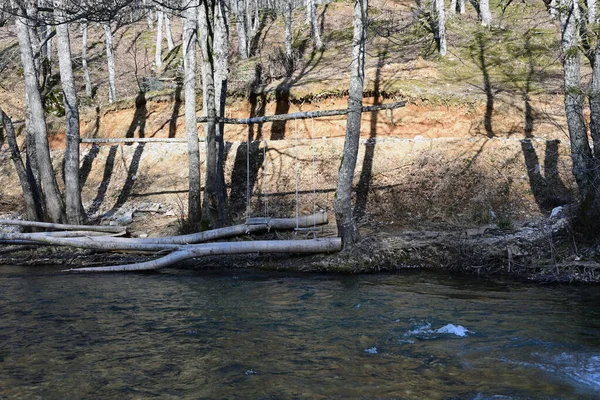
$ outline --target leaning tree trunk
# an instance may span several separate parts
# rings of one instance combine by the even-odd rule
[[[162,41],[163,19],[163,12],[161,8],[158,8],[157,13],[157,22],[156,35],[155,58],[155,64],[157,68],[162,67]]]
[[[87,97],[90,98],[92,97],[92,88],[87,61],[87,30],[88,24],[87,26],[87,21],[84,21],[82,25],[82,50],[81,54],[82,58],[82,69],[85,87],[85,92]]]
[[[116,100],[117,94],[116,96],[115,73],[115,65],[113,47],[113,41],[111,27],[110,23],[105,23],[104,28],[105,30],[106,48],[108,71],[109,97],[109,103],[113,104]]]
[[[31,182],[20,154],[18,147],[12,122],[10,119],[0,107],[0,123],[4,126],[4,130],[6,134],[6,138],[10,149],[11,155],[22,189],[24,197],[25,215],[28,220],[36,221],[42,218],[41,209],[34,194],[35,182]]]
[[[486,26],[484,27],[490,26],[492,19],[492,18],[489,6],[489,0],[480,0],[479,3],[481,22],[482,26]]]
[[[57,46],[60,76],[63,93],[66,121],[66,146],[64,157],[65,202],[67,222],[82,225],[86,221],[81,199],[81,190],[79,176],[80,131],[78,102],[73,74],[69,33],[64,10],[64,0],[54,0],[54,10],[56,25]]]
[[[368,0],[355,0],[354,9],[354,29],[350,86],[349,92],[347,124],[342,161],[338,174],[337,190],[334,206],[339,235],[343,241],[344,249],[348,249],[360,239],[357,223],[353,216],[352,195],[352,186],[357,159],[360,135],[363,91],[365,74],[365,55],[368,9]]]
[[[41,187],[44,193],[45,203],[47,213],[52,222],[63,222],[65,218],[64,207],[59,189],[56,180],[50,154],[45,116],[41,96],[39,91],[28,28],[27,21],[23,16],[19,15],[16,19],[17,33],[21,55],[25,84],[26,98],[29,110],[26,121],[28,127],[35,136],[35,142],[37,161],[40,175]]]
[[[446,55],[447,49],[446,38],[445,23],[445,19],[444,0],[433,0],[433,10],[434,30],[434,34],[438,49],[439,52],[442,57]]]
[[[182,0],[183,33],[184,63],[185,118],[186,133],[188,152],[188,174],[189,178],[188,201],[188,220],[191,226],[197,227],[201,219],[201,199],[200,190],[201,186],[200,167],[200,156],[196,118],[196,42],[197,12],[195,8],[198,4],[196,0]]]
[[[577,34],[580,15],[577,0],[562,0],[560,10],[562,37],[561,43],[564,73],[565,107],[571,147],[571,153],[573,164],[573,171],[579,190],[582,209],[584,216],[591,208],[594,203],[595,192],[590,177],[593,171],[593,158],[589,143],[583,115],[583,91],[580,85],[580,56],[578,46],[579,42]]]

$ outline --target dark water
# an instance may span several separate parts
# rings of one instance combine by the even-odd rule
[[[0,267],[0,399],[203,398],[377,398],[440,399],[600,399],[600,290],[596,287],[540,287],[511,283],[495,283],[432,273],[414,272],[395,275],[343,276],[263,274],[249,272],[212,274],[173,270],[152,274],[67,275],[50,268]]]

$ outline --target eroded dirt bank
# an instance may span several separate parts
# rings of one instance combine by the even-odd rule
[[[523,117],[510,107],[507,112],[496,111],[492,119],[494,131],[486,133],[485,113],[481,106],[413,104],[392,113],[365,114],[355,182],[357,211],[365,240],[354,254],[296,259],[243,257],[233,259],[235,264],[280,269],[361,272],[411,267],[438,267],[484,273],[509,273],[541,280],[597,280],[595,262],[599,256],[590,246],[585,254],[569,245],[556,249],[569,240],[563,219],[548,221],[547,217],[554,208],[570,203],[574,194],[568,144],[560,140],[563,134],[550,123],[535,123],[533,131],[524,132]],[[332,206],[345,126],[343,118],[320,121],[306,120],[284,124],[229,128],[226,134],[227,144],[226,175],[233,222],[243,221],[246,215],[246,184],[250,176],[252,216],[286,217],[295,215],[297,202],[300,214],[312,213],[315,209],[328,211],[333,220]],[[177,233],[187,202],[186,147],[184,143],[146,143],[130,145],[82,145],[81,177],[85,207],[90,216],[102,223],[126,224],[133,235],[159,236]],[[85,137],[182,137],[182,119],[177,117],[178,104],[163,99],[143,102],[133,109],[116,107],[89,114],[82,123]],[[16,217],[20,209],[21,190],[10,160],[4,154],[0,167],[1,203],[4,216]],[[288,112],[341,108],[345,100],[335,98],[309,105],[289,104]],[[59,129],[53,137],[55,168],[59,171],[62,158],[63,136]],[[73,265],[94,262],[94,255],[77,253],[57,260]],[[252,105],[235,103],[231,108],[231,116],[248,117]],[[283,111],[274,103],[266,103],[265,114]],[[335,235],[336,229],[332,221],[319,235]],[[19,260],[8,254],[3,262],[27,262],[27,254]],[[219,259],[201,265],[229,265],[228,261]],[[248,149],[245,143],[249,134],[252,141]]]

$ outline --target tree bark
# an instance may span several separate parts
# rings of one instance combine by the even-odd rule
[[[216,123],[217,119],[216,106],[221,100],[216,96],[215,73],[215,58],[218,53],[222,54],[224,49],[217,49],[215,45],[217,28],[216,4],[214,9],[205,0],[200,7],[199,19],[199,35],[202,53],[203,97],[203,112],[207,118],[205,129],[206,157],[206,168],[204,194],[202,210],[202,226],[210,229],[220,227],[225,224],[223,197],[220,193],[219,186],[219,176],[223,174],[223,170],[219,171],[219,148]],[[219,38],[221,47],[225,44],[224,38]],[[211,27],[211,21],[215,21],[215,26]]]
[[[354,27],[350,87],[349,91],[347,124],[342,161],[338,174],[337,190],[334,205],[339,235],[342,239],[344,249],[348,249],[360,239],[357,223],[353,216],[352,195],[352,186],[357,159],[360,136],[363,91],[365,74],[366,34],[366,27],[368,15],[368,0],[355,0],[354,9]]]
[[[593,160],[583,115],[583,91],[580,85],[580,56],[578,47],[579,43],[577,33],[580,16],[578,0],[561,0],[560,14],[562,33],[561,43],[564,73],[565,101],[565,111],[571,146],[571,153],[573,164],[573,171],[579,190],[583,214],[589,211],[594,202],[594,190],[590,175],[593,171]]]
[[[435,27],[434,31],[435,38],[439,52],[442,57],[446,55],[447,49],[446,38],[445,23],[445,19],[444,0],[433,0],[433,5],[434,27]]]
[[[157,68],[162,67],[162,42],[163,20],[163,11],[159,8],[157,11],[157,22],[156,35],[155,58],[155,64]]]
[[[232,0],[231,4],[234,8],[234,12],[236,20],[236,28],[238,39],[238,54],[241,59],[247,59],[249,55],[247,31],[246,22],[243,11],[244,1],[242,0]]]
[[[115,76],[115,65],[113,47],[113,43],[111,27],[110,23],[105,23],[104,27],[105,31],[106,49],[108,70],[108,74],[109,94],[108,92],[109,102],[111,104],[115,102],[117,97],[116,91]]]
[[[10,149],[11,155],[22,189],[24,197],[25,214],[28,219],[33,220],[37,220],[41,219],[41,207],[36,201],[32,187],[35,187],[35,183],[30,182],[27,172],[19,151],[12,122],[10,119],[0,107],[0,122],[4,127],[7,141]]]
[[[87,36],[88,26],[87,21],[84,21],[82,25],[82,68],[83,76],[85,87],[85,92],[87,97],[90,98],[92,97],[92,88],[87,61]]]
[[[167,44],[168,50],[169,52],[174,49],[174,42],[172,34],[170,17],[169,16],[169,12],[164,12],[164,16],[165,34],[167,40]]]
[[[182,9],[183,24],[184,70],[185,112],[186,133],[188,152],[188,174],[189,178],[188,201],[188,221],[193,226],[198,226],[201,219],[201,197],[200,190],[201,186],[200,167],[200,156],[196,118],[196,45],[197,13],[196,8],[198,4],[196,0],[182,0]]]
[[[450,6],[449,13],[450,15],[454,15],[456,14],[457,4],[457,0],[451,0],[451,4]]]
[[[26,19],[21,15],[17,15],[16,20],[17,32],[25,81],[26,98],[28,105],[29,112],[26,120],[26,124],[35,135],[35,142],[37,161],[40,175],[41,187],[44,193],[45,207],[49,218],[54,222],[62,222],[65,218],[64,207],[55,177],[50,155],[45,116],[41,96],[39,91],[28,28]]]
[[[311,33],[313,40],[314,48],[320,52],[323,48],[323,44],[321,38],[318,24],[318,20],[316,10],[317,8],[314,0],[310,0],[311,8],[310,7],[311,18],[310,25],[311,29]],[[366,20],[365,23],[366,25]]]
[[[590,24],[594,24],[596,21],[597,10],[596,9],[596,0],[587,0],[587,22]]]
[[[325,239],[299,240],[250,241],[248,242],[234,242],[214,243],[184,246],[179,250],[172,253],[164,257],[151,261],[134,264],[103,267],[92,267],[65,270],[72,272],[111,272],[156,270],[188,259],[211,255],[226,255],[250,253],[319,253],[339,251],[341,247],[340,238],[327,238]]]
[[[289,74],[293,60],[293,53],[292,44],[293,38],[292,17],[293,7],[292,0],[285,0],[284,11],[285,33],[285,47],[286,53],[288,74]]]
[[[225,116],[225,109],[228,83],[229,63],[228,53],[229,33],[225,0],[217,0],[215,7],[215,25],[214,29],[215,35],[213,44],[215,57],[215,67],[214,71],[215,85],[215,102],[216,116],[219,122],[216,131],[217,161],[217,197],[218,211],[220,222],[220,226],[226,225],[229,221],[229,213],[227,201],[227,194],[224,171],[225,169],[225,155],[224,122],[222,118]]]
[[[481,22],[482,26],[486,26],[484,27],[490,26],[492,20],[492,16],[490,12],[489,4],[489,0],[480,0],[479,3],[481,18]]]
[[[465,14],[466,10],[465,4],[465,0],[459,0],[459,10],[460,14]]]
[[[66,120],[66,146],[64,158],[65,204],[67,221],[72,224],[83,224],[86,220],[81,199],[81,190],[79,176],[80,132],[78,100],[73,74],[69,33],[65,15],[63,10],[64,6],[63,0],[54,0],[54,11],[56,24],[57,50],[61,56],[58,58]]]

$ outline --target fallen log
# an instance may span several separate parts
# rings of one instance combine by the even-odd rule
[[[325,212],[321,212],[310,215],[294,218],[266,218],[260,223],[250,225],[246,224],[241,224],[192,234],[153,238],[120,239],[131,243],[160,244],[191,244],[207,242],[214,240],[272,230],[289,230],[297,228],[304,228],[327,224],[329,215]],[[99,238],[99,241],[109,240]]]
[[[182,245],[176,244],[137,243],[134,239],[96,237],[80,237],[72,238],[45,236],[40,236],[35,234],[21,233],[0,233],[0,240],[27,241],[57,246],[73,247],[75,248],[110,251],[122,250],[139,251],[173,251],[178,249]]]
[[[33,221],[0,219],[0,225],[7,225],[31,227],[60,230],[79,230],[114,233],[118,233],[126,230],[126,228],[121,226],[77,225],[62,224]]]
[[[344,115],[348,113],[348,108],[344,109],[326,110],[316,111],[300,112],[285,114],[279,114],[247,118],[217,118],[217,123],[222,122],[226,124],[242,124],[246,125],[257,124],[268,122],[315,118]],[[362,112],[365,113],[398,108],[406,106],[404,101],[402,101],[392,103],[369,106],[362,106]],[[207,123],[207,117],[197,117],[197,123]]]
[[[335,252],[341,250],[341,238],[323,238],[325,239],[266,241],[238,242],[230,242],[214,243],[190,245],[182,246],[177,250],[164,257],[154,260],[145,262],[130,264],[112,266],[79,268],[64,270],[66,272],[111,272],[144,271],[155,270],[169,266],[181,261],[194,258],[211,255],[226,255],[250,253],[318,253]]]
[[[323,212],[312,215],[297,218],[271,218],[265,219],[264,224],[248,225],[242,224],[193,234],[158,238],[119,238],[110,236],[58,237],[42,233],[0,233],[0,240],[11,241],[9,240],[31,241],[49,245],[70,247],[95,250],[114,251],[141,251],[145,252],[174,251],[183,245],[198,243],[246,234],[275,229],[289,229],[309,227],[328,223],[328,214]]]

